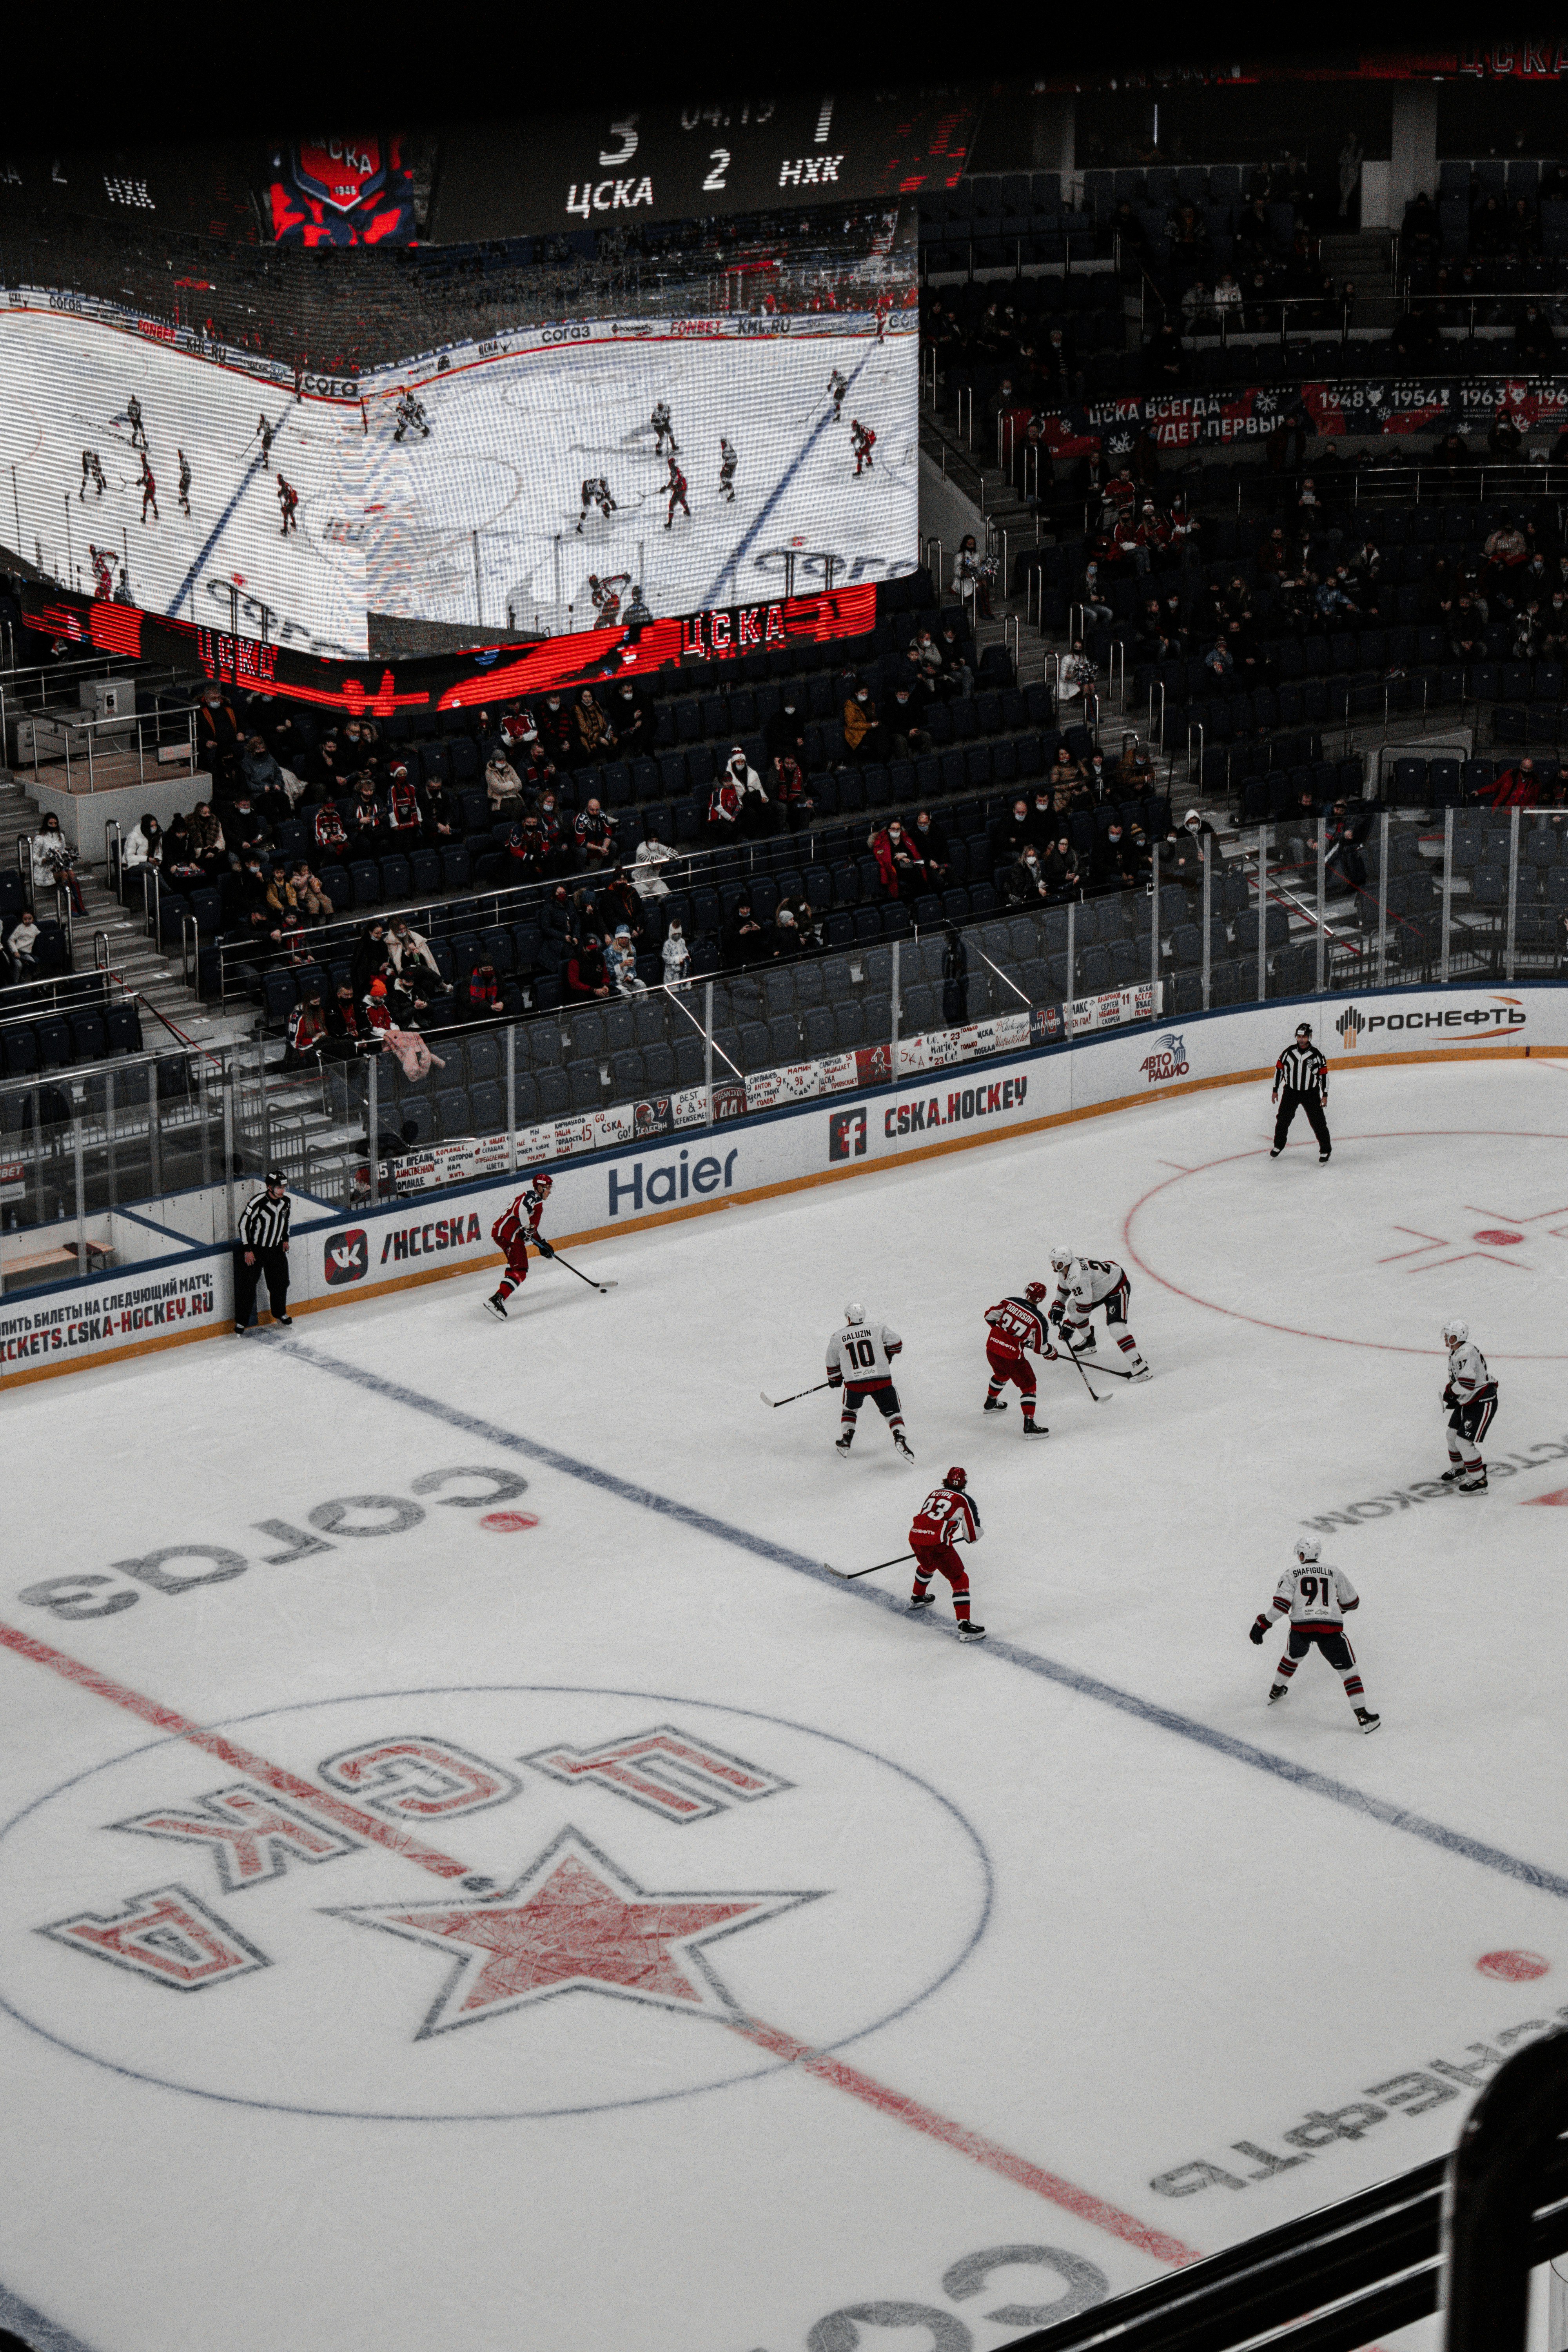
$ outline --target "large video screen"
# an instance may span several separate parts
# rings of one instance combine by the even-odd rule
[[[712,279],[713,314],[575,319],[458,343],[356,378],[302,373],[75,299],[13,288],[0,308],[0,540],[85,593],[107,583],[144,608],[332,656],[367,652],[367,614],[556,634],[595,627],[631,603],[634,587],[655,615],[888,579],[918,562],[918,350],[911,248],[888,215],[837,275],[789,266]]]

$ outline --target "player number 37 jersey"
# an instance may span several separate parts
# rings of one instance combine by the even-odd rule
[[[898,1334],[885,1324],[846,1325],[834,1335],[826,1350],[826,1369],[830,1383],[870,1386],[889,1381],[891,1375],[891,1358],[900,1350],[902,1343]]]
[[[981,1534],[980,1516],[973,1498],[966,1493],[941,1486],[927,1496],[916,1515],[910,1528],[910,1543],[952,1544],[960,1541],[975,1541]]]
[[[1292,1625],[1341,1630],[1344,1613],[1359,1606],[1359,1595],[1342,1570],[1316,1562],[1300,1564],[1282,1574],[1275,1591],[1274,1608],[1281,1613],[1289,1612]]]

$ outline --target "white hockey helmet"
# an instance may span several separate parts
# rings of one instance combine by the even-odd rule
[[[867,1319],[863,1305],[858,1302],[851,1301],[845,1307],[845,1318],[847,1325],[856,1326],[864,1324]]]
[[[1067,1271],[1074,1262],[1072,1252],[1063,1245],[1056,1245],[1050,1250],[1049,1262],[1053,1268],[1059,1273]]]
[[[1294,1553],[1299,1561],[1304,1564],[1318,1562],[1321,1559],[1321,1544],[1315,1538],[1299,1536],[1294,1546]]]
[[[1469,1338],[1468,1323],[1458,1318],[1451,1318],[1444,1323],[1441,1335],[1446,1342],[1456,1347],[1465,1344]]]

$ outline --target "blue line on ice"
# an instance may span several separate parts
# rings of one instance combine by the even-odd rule
[[[826,412],[781,476],[740,541],[731,549],[701,601],[704,608],[716,604],[725,578],[731,576],[738,597],[738,566],[767,519],[832,419]],[[847,389],[851,389],[873,354],[869,351],[851,373]]]
[[[225,532],[252,479],[267,463],[259,450],[243,473],[238,485],[175,591],[173,600],[166,608],[166,617],[178,617],[181,606],[189,593],[197,576]],[[287,406],[274,429],[273,446],[292,418]]]
[[[1120,1688],[1081,1670],[993,1636],[974,1655],[995,1658],[1247,1766],[1547,1894],[1568,1899],[1568,1878],[1394,1803]],[[861,1581],[848,1588],[822,1563],[679,1501],[300,1342],[267,1339],[262,1344],[563,1475],[846,1592],[859,1601],[903,1615],[903,1602],[889,1592],[870,1590]],[[926,1637],[940,1628],[921,1627]]]

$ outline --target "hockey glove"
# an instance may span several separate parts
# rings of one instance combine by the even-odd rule
[[[1042,1361],[1052,1361],[1059,1360],[1059,1351],[1054,1348],[1047,1345],[1042,1351]]]
[[[1268,1619],[1265,1614],[1259,1613],[1249,1630],[1249,1639],[1256,1645],[1261,1646],[1268,1629]]]
[[[535,1246],[543,1256],[552,1258],[555,1254],[553,1245],[541,1235],[534,1235]]]
[[[1062,1321],[1065,1310],[1064,1303],[1058,1300],[1053,1304],[1048,1312],[1048,1320],[1051,1324],[1059,1328]]]
[[[1445,1387],[1442,1396],[1442,1402],[1445,1408],[1452,1409],[1457,1406],[1458,1400],[1453,1388],[1451,1384]]]

